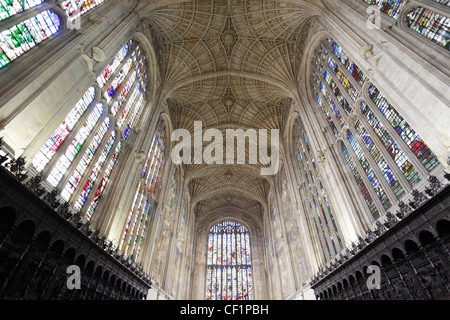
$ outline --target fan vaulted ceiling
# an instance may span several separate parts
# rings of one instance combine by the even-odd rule
[[[289,108],[291,100],[298,96],[299,71],[305,40],[311,25],[311,17],[316,16],[315,5],[318,1],[225,0],[182,1],[162,1],[142,1],[139,12],[152,31],[156,45],[160,49],[161,97],[168,103],[174,127],[187,129],[192,132],[194,127],[194,121],[202,121],[205,128],[281,129],[283,109]],[[186,170],[189,192],[198,217],[214,213],[224,213],[232,216],[235,211],[258,216],[262,214],[269,189],[268,180],[260,176],[258,170],[249,165],[204,165],[189,165]]]

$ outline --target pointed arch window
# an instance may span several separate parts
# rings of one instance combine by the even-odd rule
[[[339,146],[340,151],[372,216],[376,219],[394,204],[396,200],[400,200],[431,172],[439,163],[436,156],[374,84],[370,83],[369,78],[358,66],[338,43],[329,37],[323,40],[317,47],[312,62],[312,69],[311,85],[314,97],[322,113],[323,122],[327,123],[336,139],[340,139]]]
[[[135,123],[134,119],[139,115],[146,103],[145,95],[148,78],[144,53],[136,41],[130,40],[121,47],[110,64],[106,66],[97,78],[96,83],[89,88],[42,147],[32,160],[32,165],[43,177],[50,186],[60,189],[62,199],[69,202],[77,210],[81,210],[87,218],[91,218],[106,187],[122,150],[122,141],[127,139]],[[126,132],[113,129],[121,121],[128,125]],[[129,105],[134,114],[122,116],[124,105]],[[109,96],[108,91],[113,82],[117,92]],[[121,80],[115,84],[114,80],[120,75]],[[110,97],[109,102],[101,99],[106,96]],[[124,124],[118,128],[124,130]],[[132,89],[134,96],[129,93]]]
[[[418,6],[407,13],[406,18],[407,26],[411,29],[444,48],[450,51],[450,18],[442,14],[435,12],[430,9]],[[444,4],[449,5],[449,2],[435,1]]]
[[[160,183],[161,175],[164,170],[167,139],[166,126],[164,120],[160,119],[157,125],[144,165],[132,205],[126,220],[119,246],[120,250],[133,261],[138,261],[140,250],[146,236],[150,219],[152,219],[155,212],[158,206],[161,187]]]
[[[239,223],[232,221],[224,221],[213,226],[210,230],[208,237],[206,300],[253,300],[253,278],[250,237],[249,233],[246,227]]]

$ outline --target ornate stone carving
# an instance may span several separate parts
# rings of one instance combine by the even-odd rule
[[[93,67],[94,59],[85,54],[82,54],[82,57],[86,64],[87,70],[91,72],[92,70],[93,72]]]
[[[426,196],[421,192],[420,192],[417,190],[413,189],[412,192],[413,199],[409,202],[409,205],[414,209],[418,208],[422,202],[423,203],[426,199],[427,200]]]
[[[396,215],[399,219],[403,219],[410,211],[410,209],[403,201],[399,201],[398,206],[399,206],[399,210],[397,211]]]
[[[433,196],[441,190],[442,186],[442,185],[438,178],[434,176],[429,176],[428,181],[430,184],[425,188],[425,192],[431,197]]]
[[[366,243],[370,244],[372,242],[377,238],[376,234],[371,230],[369,230],[365,239]]]
[[[375,231],[374,231],[377,236],[379,236],[384,233],[386,229],[384,225],[379,221],[376,222],[376,227]]]
[[[42,178],[40,175],[36,175],[36,176],[30,179],[26,184],[38,197],[42,196],[45,192],[45,189],[41,187]]]
[[[58,209],[58,213],[63,217],[66,219],[69,219],[71,216],[69,209],[70,208],[70,204],[68,202],[64,202]]]
[[[60,206],[60,203],[58,199],[57,200],[58,191],[55,189],[54,188],[51,192],[47,193],[45,197],[42,199],[48,204],[54,209],[55,209]]]
[[[94,60],[98,62],[102,62],[104,61],[106,57],[104,51],[101,49],[97,47],[93,47],[92,50],[92,55]]]
[[[386,220],[384,224],[386,228],[392,228],[398,221],[396,217],[390,212],[388,211],[386,214]]]
[[[28,176],[25,170],[25,165],[26,163],[25,158],[20,157],[16,159],[11,159],[5,166],[20,182],[24,181]]]

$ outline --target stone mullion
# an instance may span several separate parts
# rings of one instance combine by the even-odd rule
[[[373,102],[370,98],[368,94],[368,89],[369,85],[366,84],[363,90],[363,96],[364,100],[368,105],[372,111],[387,130],[391,136],[400,147],[403,152],[407,154],[408,158],[413,164],[418,171],[422,178],[423,179],[428,176],[428,172],[422,164],[417,157],[403,139],[398,134],[387,119]]]
[[[370,136],[372,140],[384,158],[391,168],[395,173],[397,177],[399,182],[406,193],[408,193],[413,189],[409,183],[395,161],[390,155],[387,151],[386,148],[371,125],[369,124],[367,120],[362,114],[359,108],[357,112],[355,107],[355,111],[359,120],[361,121],[364,127],[369,134],[370,131]],[[349,126],[353,125],[349,122]]]
[[[123,185],[125,184],[124,179],[128,179],[131,170],[129,162],[130,162],[130,151],[128,146],[125,141],[122,141],[122,146],[121,151],[116,163],[115,168],[112,172],[108,182],[109,188],[105,189],[104,194],[107,194],[108,202],[100,199],[95,211],[96,213],[91,219],[92,225],[107,236],[111,236],[111,225],[112,221],[115,217],[113,209],[116,203],[116,199],[120,197],[124,189]],[[122,233],[119,234],[119,240],[116,238],[112,239],[119,242],[115,244],[119,244]],[[123,172],[128,172],[128,174],[124,176]],[[131,188],[125,188],[125,190],[129,190]],[[123,226],[120,230],[123,231]],[[132,157],[133,161],[134,157]]]
[[[319,220],[319,216],[318,216],[316,211],[313,211],[316,209],[312,207],[313,201],[313,196],[312,191],[309,191],[307,199],[308,203],[305,205],[311,205],[311,207],[307,209],[311,217],[312,223],[314,226],[314,233],[316,233],[318,238],[321,243],[322,244],[320,248],[317,248],[322,252],[325,257],[325,260],[324,260],[322,265],[326,264],[331,258],[327,250],[326,240],[325,240],[323,232],[323,224]],[[321,261],[322,259],[322,254],[321,256]]]
[[[137,227],[139,223],[139,218],[143,213],[145,208],[146,198],[149,192],[148,189],[143,180],[140,181],[142,188],[139,189],[138,195],[136,199],[136,205],[133,209],[130,221],[123,245],[123,253],[129,257],[129,253],[132,249],[133,243],[137,234]],[[131,241],[129,240],[131,235]],[[144,193],[142,192],[144,189]],[[136,242],[136,246],[138,245]]]
[[[328,254],[326,251],[326,245],[322,235],[319,229],[320,227],[321,229],[320,224],[314,216],[314,209],[308,208],[308,207],[312,202],[313,201],[309,198],[307,199],[308,203],[306,203],[306,209],[308,213],[308,218],[310,227],[313,231],[313,233],[317,236],[314,238],[318,239],[321,245],[320,248],[316,243],[316,254],[318,254],[317,268],[319,268],[324,265],[328,262],[327,258]]]
[[[181,283],[186,283],[187,285],[183,287],[184,299],[188,299],[190,296],[190,291],[189,291],[191,279],[190,275],[192,271],[193,267],[193,246],[194,242],[193,241],[185,241],[185,254],[186,260],[191,263],[184,263],[183,273],[179,284],[179,288],[181,285]],[[195,222],[193,217],[190,213],[189,207],[188,205],[187,212],[189,224],[187,226],[187,234],[186,239],[195,239],[194,228]]]
[[[354,128],[355,127],[350,126],[349,129],[353,135],[361,149],[366,159],[369,163],[373,170],[375,175],[378,179],[382,186],[391,204],[395,204],[398,200],[387,181],[386,180],[384,175],[371,155],[369,151],[359,135]],[[359,162],[359,158],[354,158],[358,159]]]
[[[338,218],[339,224],[341,228],[343,240],[346,243],[355,238],[357,234],[365,228],[364,226],[372,223],[373,219],[368,213],[366,205],[360,195],[358,195],[359,190],[351,190],[355,187],[351,181],[346,181],[345,185],[342,185],[336,189],[329,189],[334,191],[329,194],[329,199],[333,204]],[[342,152],[337,148],[335,149],[330,146],[337,146],[336,141],[336,136],[325,133],[323,142],[328,141],[331,153],[331,159],[338,161],[328,161],[323,165],[322,169],[326,174],[322,177],[326,180],[324,184],[334,186],[343,179],[352,179],[344,168],[348,167],[346,162],[342,158]],[[321,128],[330,128],[323,116],[323,113],[316,108],[308,108],[305,110],[308,114],[308,111],[312,112],[310,120],[313,124],[316,121]],[[347,213],[349,206],[352,207],[356,205],[357,216],[353,216]],[[356,197],[356,199],[346,201],[347,205],[339,200],[348,198],[348,196],[352,197]],[[307,123],[304,125],[309,125],[312,131],[319,129],[315,128]],[[341,194],[341,196],[336,195]]]
[[[146,230],[146,234],[147,238],[145,239],[141,249],[142,255],[140,261],[142,261],[141,265],[150,275],[151,259],[151,254],[152,256],[150,245],[152,239],[151,237],[152,233],[151,233],[154,226],[155,220],[157,220],[156,213],[159,209],[159,202],[155,205],[157,206],[153,212],[148,224],[149,226],[148,230]],[[146,153],[142,152],[144,158],[143,162],[144,164],[149,153],[149,145],[151,145],[156,129],[157,121],[159,121],[159,117],[155,117],[149,120],[150,125],[146,126],[146,130],[140,142],[134,143],[140,145]],[[165,176],[161,177],[160,181],[165,181],[165,178],[167,170],[164,166],[162,174]],[[142,175],[142,170],[141,168],[139,175]],[[150,166],[146,169],[150,171]]]
[[[319,78],[321,79],[326,91],[330,94],[331,98],[335,98],[335,100],[333,100],[338,102],[336,105],[338,106],[339,111],[342,115],[340,116],[345,115],[343,119],[344,121],[344,125],[348,117],[347,116],[346,112],[343,110],[341,105],[337,99],[326,81],[323,76],[323,72],[318,72],[318,70],[315,71],[322,76]],[[324,96],[322,91],[318,88],[317,91],[321,97],[323,101],[327,106],[324,108],[328,109],[334,122],[338,131],[341,131],[342,129],[341,123],[337,120],[334,110],[332,110],[330,105],[328,101]],[[336,84],[339,81],[336,81],[334,77],[333,79]],[[318,107],[321,109],[321,106]],[[329,74],[333,74],[332,72]]]
[[[143,219],[142,224],[140,222],[137,231],[141,231],[136,233],[139,234],[139,238],[141,239],[145,239],[145,235],[148,230],[146,228],[146,222],[148,226],[149,225],[151,221],[152,217],[151,216],[151,211],[150,213],[146,212],[144,212],[142,219]],[[141,256],[142,250],[142,244],[138,245],[137,244],[136,255],[136,259],[135,259],[136,263],[141,263],[142,261],[142,254]],[[157,201],[149,194],[148,187],[146,197],[150,197],[149,204],[153,201]],[[140,259],[136,260],[138,257]]]
[[[101,116],[87,138],[84,142],[81,148],[76,155],[72,162],[69,166],[59,182],[56,187],[60,192],[61,192],[64,187],[67,183],[71,176],[71,175],[78,165],[83,156],[93,140],[96,134],[100,129],[104,121],[108,116],[103,112]]]
[[[367,205],[366,201],[364,199],[360,189],[356,182],[355,178],[346,161],[343,155],[342,150],[340,150],[341,145],[339,144],[344,140],[340,139],[336,142],[336,147],[332,150],[334,151],[333,155],[336,162],[339,167],[342,171],[343,179],[348,189],[348,194],[354,197],[359,204],[359,208],[362,210],[356,209],[356,215],[362,226],[360,231],[365,232],[366,228],[370,226],[373,222],[373,216]],[[359,232],[355,231],[356,235]]]
[[[325,232],[324,239],[325,237],[328,241],[324,244],[328,243],[328,245],[327,249],[329,249],[329,253],[326,254],[329,255],[329,261],[326,262],[328,262],[332,260],[334,256],[338,254],[338,249],[336,249],[336,254],[333,254],[333,251],[335,251],[330,235],[335,235],[335,239],[337,240],[332,224],[330,226],[331,220],[331,219],[324,216],[327,214],[324,206],[324,202],[322,197],[320,201],[319,200],[316,193],[316,200],[317,210],[322,216],[321,222],[322,228],[321,226],[322,232]],[[320,197],[319,189],[315,186],[317,192],[317,194],[318,192]],[[323,210],[324,211],[320,212],[322,208]],[[335,245],[336,247],[336,243],[335,241]]]
[[[321,252],[319,255],[321,261],[317,261],[319,266],[327,261],[322,261],[323,255],[327,255],[327,252],[324,252],[326,246],[322,236],[321,235],[319,229],[318,231],[319,226],[317,226],[318,221],[314,221],[314,209],[307,207],[312,204],[311,193],[305,190],[309,186],[303,186],[299,188],[299,192],[302,194],[302,198],[304,202],[304,207],[307,213],[306,215],[307,219],[308,227],[311,233],[312,229],[312,237],[315,233],[315,238],[318,239],[322,246],[318,247],[316,241],[312,241],[316,244],[316,253]],[[307,175],[307,172],[305,172],[305,162],[302,160],[303,165],[301,175],[305,174]],[[305,179],[305,177],[301,176],[300,179]]]
[[[120,141],[120,133],[121,132],[116,129],[112,129],[117,131],[116,132],[116,138],[114,143],[106,158],[106,159],[97,177],[95,182],[92,187],[81,211],[82,214],[85,215],[89,206],[90,202],[91,203],[96,192],[102,179],[108,165],[111,160],[111,156],[114,154],[118,144]],[[115,165],[112,170],[114,170],[117,165],[118,158]]]
[[[145,235],[145,242],[142,246],[141,251],[140,261],[145,261],[144,255],[149,255],[147,261],[150,261],[149,265],[150,271],[153,266],[153,249],[156,244],[156,240],[159,233],[160,228],[159,226],[161,217],[163,214],[164,208],[164,204],[167,199],[167,191],[169,187],[169,183],[163,185],[161,183],[159,186],[159,196],[158,201],[155,201],[155,206],[151,216],[148,223],[148,228],[145,232],[144,237]],[[159,181],[169,181],[169,173],[171,172],[170,163],[169,161],[170,157],[165,157],[164,163],[161,164],[162,172],[160,172]],[[147,174],[150,178],[150,171],[151,165],[149,165],[147,170],[149,170]],[[154,127],[153,130],[152,140],[154,134],[157,129],[158,128]],[[166,152],[169,150],[169,146],[165,146]],[[151,161],[154,162],[153,151]],[[155,144],[153,150],[156,150],[157,144]],[[158,143],[158,140],[155,140],[155,143]]]
[[[362,87],[358,82],[353,76],[347,68],[335,54],[334,54],[330,44],[327,42],[325,46],[329,54],[329,57],[333,58],[333,61],[338,65],[339,69],[343,72],[350,82],[358,92],[362,92]],[[349,58],[350,61],[354,63],[354,61]],[[366,77],[368,76],[363,73]],[[347,52],[346,53],[348,56]]]
[[[330,234],[334,236],[334,241],[337,253],[335,255],[339,254],[340,249],[341,249],[336,231],[334,227],[333,220],[330,215],[327,208],[325,198],[320,187],[319,180],[321,181],[321,179],[320,178],[316,176],[315,183],[316,188],[317,192],[321,198],[320,204],[323,210],[323,215],[328,217],[327,218],[328,223],[324,222],[328,225],[327,228],[332,233]],[[332,239],[329,239],[331,244]],[[331,260],[334,257],[330,257]],[[336,227],[337,229],[337,224]],[[334,246],[333,249],[334,251]]]
[[[94,155],[90,161],[83,174],[80,180],[70,198],[69,201],[73,206],[77,199],[80,194],[83,187],[84,183],[89,177],[95,165],[99,159],[103,151],[106,146],[111,134],[114,130],[114,126],[110,122],[110,126],[108,130],[105,134],[96,150]],[[102,166],[102,171],[105,166],[105,163],[107,163],[108,157],[111,152],[112,148],[110,149],[105,160]],[[118,137],[117,132],[116,133],[115,140],[117,141]],[[98,175],[96,179],[98,179]]]
[[[78,132],[84,124],[89,116],[93,111],[99,102],[98,98],[99,96],[97,93],[98,90],[96,88],[96,95],[94,99],[77,122],[63,142],[41,172],[40,174],[45,182],[47,177],[48,177],[54,166],[59,160],[60,158],[65,152]],[[68,114],[62,119],[58,125],[59,126]]]
[[[145,230],[145,220],[143,223],[143,227],[141,231],[141,235],[144,240],[145,238],[145,234],[149,233],[151,229],[151,222],[154,221],[150,215],[154,215],[156,218],[156,213],[159,209],[159,205],[162,205],[154,199],[150,193],[149,188],[149,184],[144,182],[146,179],[150,179],[151,173],[153,173],[152,167],[155,159],[154,154],[154,150],[155,152],[157,144],[151,144],[149,152],[151,156],[147,168],[147,175],[143,178],[142,182],[144,186],[145,190],[145,200],[148,196],[150,198],[149,203],[153,201],[155,206],[153,207],[153,211],[147,214],[149,215],[144,218],[149,219],[147,223],[148,223],[148,228],[149,229]],[[143,247],[146,245],[141,244],[142,247],[140,248],[141,252],[138,263],[142,262],[143,255],[142,252],[144,251]],[[137,250],[139,250],[139,245],[137,245]],[[155,143],[157,142],[155,139]],[[147,182],[151,182],[151,180]]]
[[[187,253],[188,249],[187,244],[189,237],[189,235],[186,230],[185,234],[184,235],[184,243],[183,248],[180,254],[180,259],[179,276],[178,280],[176,284],[176,291],[177,295],[176,297],[178,300],[187,298],[186,297],[185,292],[184,290],[180,290],[181,283],[184,283],[184,280],[186,272],[188,268],[188,266],[183,262],[188,259],[187,258]],[[206,272],[208,272],[208,269],[206,269]]]
[[[324,136],[326,143],[333,143],[333,142],[336,138],[336,136],[332,130],[330,125],[325,117],[325,115],[323,112],[322,108],[319,104],[316,99],[315,93],[321,91],[319,90],[315,92],[313,90],[314,100],[312,103],[312,107],[313,116],[322,130],[326,130],[324,129],[330,130],[332,140],[328,138],[327,137],[325,133]],[[334,125],[336,126],[336,130],[338,130],[338,134],[340,132],[339,127],[339,126]],[[314,85],[313,83],[312,86]],[[313,106],[315,105],[316,107]]]
[[[361,91],[359,91],[358,95],[353,99],[344,87],[338,78],[331,69],[325,61],[325,63],[321,60],[325,69],[326,69],[339,89],[341,93],[344,97],[349,103],[351,106],[358,99],[361,94]],[[325,81],[327,86],[329,88],[328,84],[325,79],[322,81]],[[349,80],[352,84],[353,86],[353,83]]]
[[[333,91],[324,78],[322,78],[323,84],[325,88],[326,92],[327,91],[331,98],[335,103],[342,117],[343,117],[344,123],[348,121],[349,117],[346,110],[343,108],[339,100],[335,95]]]
[[[130,68],[129,72],[128,73],[117,90],[116,92],[111,99],[108,105],[110,109],[114,103],[118,98],[120,94],[123,85],[127,83],[131,76],[134,72],[135,71],[137,72],[135,81],[132,84],[129,91],[128,92],[125,96],[121,106],[119,108],[114,116],[114,118],[117,122],[118,117],[121,113],[129,98],[138,82],[139,82],[141,73],[135,68]],[[109,111],[111,112],[111,108]]]
[[[331,116],[332,119],[336,126],[336,128],[338,131],[339,132],[342,130],[343,126],[345,124],[345,120],[344,120],[344,124],[342,124],[340,122],[337,118],[335,113],[334,110],[331,109],[331,106],[328,101],[323,94],[322,91],[318,90],[318,92],[322,99],[325,105],[325,108]]]
[[[317,193],[315,198],[316,200],[317,209],[320,214],[320,208],[326,209],[324,207],[324,202],[323,195],[319,194],[320,186],[318,182],[318,179],[320,179],[316,174],[311,162],[308,166],[309,170],[307,170],[315,175],[315,177],[311,184],[316,188],[316,192],[321,196],[322,196],[322,201],[318,200]],[[328,236],[330,232],[334,235],[336,240],[337,240],[337,238],[335,234],[334,229],[327,221],[331,221],[328,216],[328,218],[326,222],[325,220],[326,217],[322,216],[321,222],[318,223],[321,225],[323,241],[324,246],[325,244],[324,251],[327,243],[325,240],[325,235],[324,237],[323,233],[325,230],[323,228],[324,226],[327,232],[326,233]],[[332,252],[332,249],[331,239],[328,239],[328,247],[330,248],[330,252]],[[314,159],[310,152],[307,152],[310,160]],[[314,195],[314,190],[312,190],[310,196],[311,197],[315,196]],[[329,261],[333,258],[333,254],[332,253],[329,257]],[[324,215],[327,213],[323,213],[327,210],[323,210],[323,211],[322,214]],[[312,199],[310,199],[310,203],[312,203]],[[325,255],[329,255],[328,251]],[[317,215],[318,220],[319,219],[319,215]],[[306,165],[305,162],[304,165]],[[323,219],[323,224],[322,222]]]
[[[281,238],[279,242],[280,251],[279,249],[278,251],[274,243],[274,247],[273,254],[276,258],[276,261],[275,261],[278,271],[280,279],[280,284],[282,280],[282,277],[280,265],[281,257],[280,252],[283,246],[284,238]],[[276,187],[274,185],[273,195],[274,193],[273,200],[274,201],[273,205],[276,209],[276,211],[279,211],[278,204],[278,195],[276,191]],[[280,295],[282,299],[285,299],[284,295],[285,293],[282,286],[280,286]],[[281,227],[282,229],[282,223],[278,216],[277,220],[278,220]],[[272,239],[276,238],[276,232],[275,230]],[[273,218],[276,214],[276,213],[275,210],[272,214]],[[272,227],[271,230],[273,229]]]
[[[123,132],[123,130],[126,125],[128,120],[131,116],[133,110],[137,103],[139,99],[139,93],[138,93],[135,98],[135,99],[132,104],[128,109],[127,114],[122,123],[120,128]],[[130,100],[131,97],[133,93],[130,89],[129,95],[130,94],[127,98],[125,103],[122,104],[122,107],[120,111],[116,115],[118,119],[120,115],[121,114],[127,105],[127,104]],[[133,86],[133,90],[134,90],[139,82],[138,79],[137,80]]]
[[[375,205],[381,216],[386,210],[381,202],[381,201],[376,193],[372,184],[369,180],[365,171],[362,167],[352,147],[348,141],[347,139],[343,139],[344,144],[346,147],[356,167],[359,172],[360,176],[364,183],[368,192],[369,192],[373,202]],[[359,187],[358,190],[360,190]],[[356,180],[355,183],[356,185]]]
[[[112,82],[120,72],[127,62],[132,56],[133,53],[135,49],[134,45],[133,47],[129,48],[128,52],[124,59],[120,63],[114,72],[110,76],[108,80],[109,81],[106,81],[104,85],[100,86],[101,88],[102,94],[102,98],[106,90],[111,84]],[[106,67],[111,64],[106,65],[101,71],[102,73]],[[112,64],[115,58],[115,57],[115,55],[111,61]],[[134,70],[130,67],[130,71]],[[101,72],[100,74],[97,76],[100,76]],[[123,47],[122,45],[121,48]],[[126,82],[121,82],[124,83]]]
[[[324,226],[328,231],[325,221],[319,217],[320,211],[320,205],[319,200],[314,197],[314,190],[310,190],[307,194],[308,194],[308,200],[309,204],[313,205],[313,200],[312,198],[316,199],[317,211],[314,212],[315,208],[309,209],[312,210],[313,220],[316,215],[316,223],[322,232],[318,231],[319,233],[319,238],[321,239],[322,245],[323,250],[327,250],[331,244],[330,242],[327,248],[327,242],[325,238],[324,231],[325,233]],[[315,171],[311,164],[307,163],[303,159],[303,167],[307,167],[306,176],[310,172],[315,174]],[[317,189],[317,193],[319,189],[317,185],[317,177],[315,177],[314,181],[308,183]],[[325,263],[329,262],[332,258],[332,257],[328,251],[324,251],[325,255],[329,257],[323,262]],[[306,151],[311,162],[313,158],[310,153],[310,152]],[[308,180],[313,178],[309,177],[308,176]],[[319,211],[319,213],[316,212]],[[331,253],[331,247],[330,250]]]

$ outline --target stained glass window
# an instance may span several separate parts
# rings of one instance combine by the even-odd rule
[[[121,143],[120,140],[117,144],[116,150],[112,156],[100,182],[91,202],[86,212],[86,218],[91,219],[94,212],[103,193],[110,178],[111,173],[115,167],[117,162],[118,157],[121,151]]]
[[[425,37],[445,48],[450,51],[450,18],[443,15],[422,7],[418,7],[411,10],[406,16],[407,20],[408,27],[416,31]]]
[[[100,118],[103,112],[103,105],[100,103],[98,103],[90,114],[85,122],[79,130],[64,153],[60,158],[53,168],[47,180],[53,187],[56,187],[62,178],[77,155],[81,148]]]
[[[450,6],[450,0],[432,0],[435,2],[448,6]]]
[[[385,117],[401,138],[417,157],[425,168],[429,171],[436,167],[439,163],[435,154],[430,150],[426,144],[394,108],[380,91],[372,84],[369,89],[369,95],[371,99]]]
[[[84,185],[80,195],[75,203],[74,207],[77,209],[81,209],[85,202],[98,176],[99,175],[108,155],[114,144],[116,139],[116,132],[113,130],[111,133],[109,138],[99,158],[95,164],[87,180]]]
[[[94,136],[92,140],[79,162],[76,168],[70,177],[68,182],[61,193],[62,198],[68,201],[83,176],[84,173],[87,168],[92,160],[100,144],[108,130],[110,126],[110,120],[107,116],[103,121],[98,131]],[[112,142],[108,142],[109,145]],[[77,204],[74,206],[77,207]]]
[[[122,47],[116,55],[112,63],[107,66],[97,78],[97,82],[101,88],[102,88],[111,77],[116,71],[119,67],[124,59],[126,58],[129,51],[131,45],[133,45],[133,43],[130,39],[129,43],[123,45]]]
[[[119,87],[126,76],[131,69],[133,65],[133,61],[132,57],[130,57],[123,66],[122,68],[112,81],[110,85],[106,91],[105,92],[104,96],[108,103],[110,102],[112,97],[115,95],[116,91]]]
[[[234,221],[224,221],[212,227],[208,236],[206,300],[253,300],[253,276],[251,258],[250,236],[246,227]]]
[[[126,140],[146,102],[145,97],[148,78],[146,61],[145,56],[138,43],[130,39],[117,53],[112,61],[99,75],[96,80],[97,84],[89,88],[34,157],[32,163],[35,168],[52,187],[63,187],[60,196],[74,207],[85,213],[87,218],[91,218],[107,185],[121,152],[122,144],[120,139]],[[160,148],[155,158],[148,158],[146,163],[151,169],[146,181],[148,197],[144,206],[148,212],[152,211],[156,204],[156,200],[159,189],[158,175],[164,158]],[[124,135],[117,136],[117,132],[111,128],[118,123]],[[104,96],[109,102],[107,107],[97,100]],[[162,140],[158,140],[152,148],[159,148]],[[103,112],[108,109],[112,114],[108,117]],[[98,86],[101,92],[97,95]]]
[[[312,60],[312,68],[311,87],[318,106],[336,138],[343,137],[349,142],[350,150],[342,143],[341,151],[373,216],[379,216],[377,208],[389,209],[392,205],[390,199],[396,198],[401,200],[422,178],[417,168],[420,164],[430,171],[439,164],[436,156],[388,101],[384,95],[371,83],[368,87],[369,101],[357,100],[363,96],[362,88],[369,83],[369,79],[362,69],[358,67],[340,45],[331,38],[326,38],[318,45]],[[395,17],[404,2],[398,1],[365,1],[377,6],[384,12]],[[317,203],[312,205],[310,209],[320,208],[318,198]],[[363,180],[370,184],[366,187]],[[352,131],[347,131],[347,125]],[[356,168],[361,165],[359,172]],[[356,111],[353,117],[352,110]],[[416,159],[410,155],[415,154]]]
[[[122,87],[120,93],[117,98],[112,105],[111,109],[111,113],[115,116],[120,108],[135,82],[137,77],[137,71],[134,71],[128,80]]]
[[[341,144],[341,150],[348,165],[358,186],[359,186],[361,192],[368,207],[374,218],[374,219],[378,219],[380,215],[366,186],[362,179],[362,178],[348,150],[343,142]]]
[[[380,11],[390,16],[395,19],[397,18],[400,12],[400,11],[406,2],[406,0],[363,0],[368,4],[376,6]]]
[[[320,106],[325,116],[326,120],[330,127],[333,133],[336,137],[338,136],[339,132],[335,125],[332,117],[325,104],[325,103],[319,93],[315,91],[317,89],[314,86],[313,90],[314,90],[316,94],[316,100],[317,102]]]
[[[43,3],[45,1],[43,0],[0,0],[0,21],[6,19],[23,11],[36,6]]]
[[[50,10],[46,10],[33,17],[17,24],[7,29],[0,32],[0,68],[6,65],[34,47],[36,45],[59,31],[60,27],[60,18],[56,13]]]
[[[95,96],[95,88],[91,86],[88,90],[66,117],[62,124],[58,127],[33,159],[32,162],[33,165],[39,172],[42,171],[47,164],[54,155],[61,145],[65,140],[74,127],[93,101]]]
[[[334,41],[330,38],[327,38],[328,42],[332,44],[331,45],[332,51],[337,58],[338,58],[351,74],[361,87],[365,84],[364,83],[368,81],[368,78],[358,66],[352,61],[341,47]]]
[[[140,94],[140,88],[141,84],[139,82],[133,91],[133,92],[130,96],[127,103],[126,104],[118,118],[117,123],[118,128],[122,128],[123,125],[127,117],[130,110],[133,106],[136,100]]]
[[[161,118],[157,125],[141,176],[141,180],[138,184],[134,199],[124,227],[124,229],[120,243],[120,249],[132,259],[136,259],[136,256],[130,256],[130,250],[134,247],[138,252],[145,236],[145,232],[148,228],[143,225],[140,231],[137,223],[140,221],[149,221],[150,216],[156,209],[158,204],[160,191],[160,176],[164,169],[166,144],[167,143],[166,132],[166,127],[164,122]]]
[[[98,5],[104,2],[104,0],[65,0],[67,1],[63,1],[61,5],[63,9],[66,13],[70,20],[73,20],[79,17]]]
[[[355,117],[353,123],[354,121],[354,128],[361,138],[369,153],[372,157],[391,188],[396,197],[399,198],[406,193],[405,192],[398,181],[394,172],[384,158],[382,154],[372,139],[372,138],[361,123],[358,118]]]
[[[361,113],[363,114],[379,140],[384,146],[409,183],[413,186],[422,179],[413,164],[409,161],[407,156],[393,138],[383,124],[378,118],[372,111],[370,107],[363,101],[361,104]]]
[[[347,130],[347,138],[357,157],[362,167],[374,189],[385,209],[391,208],[391,204],[386,194],[384,189],[370,164],[358,143],[351,132]]]

